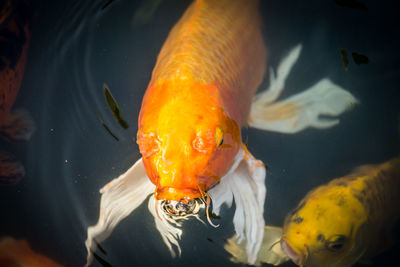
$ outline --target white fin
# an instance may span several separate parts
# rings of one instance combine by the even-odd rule
[[[291,259],[285,254],[281,248],[280,244],[280,240],[282,235],[282,228],[273,226],[265,226],[264,232],[264,236],[260,250],[257,257],[257,261],[255,263],[256,266],[260,266],[264,263],[271,264],[275,266],[279,265]],[[234,236],[228,240],[224,247],[232,256],[230,259],[232,262],[239,263],[247,263],[245,248],[246,243],[244,241],[241,245],[237,244],[237,237]]]
[[[219,216],[220,209],[224,203],[229,208],[231,207],[233,199],[233,194],[232,190],[230,190],[228,182],[225,178],[230,177],[230,175],[234,172],[235,172],[239,165],[244,159],[244,149],[240,149],[238,153],[235,158],[234,164],[226,175],[220,179],[220,183],[218,184],[208,191],[209,194],[212,201],[213,214],[214,213]]]
[[[263,241],[258,257],[260,262],[274,265],[276,266],[290,260],[290,259],[281,248],[280,242],[282,235],[283,231],[281,227],[271,226],[267,225],[269,226],[265,226],[264,236]]]
[[[101,195],[100,212],[99,219],[96,225],[88,227],[88,236],[85,243],[88,253],[86,266],[90,265],[93,259],[93,253],[96,249],[96,243],[99,243],[103,241],[109,236],[120,221],[126,217],[133,211],[147,198],[149,194],[153,193],[155,189],[155,185],[152,184],[148,178],[143,165],[142,159],[139,159],[129,170],[109,183],[100,190]]]
[[[233,197],[235,200],[236,210],[233,218],[233,222],[236,233],[237,241],[239,243],[246,239],[246,251],[249,264],[254,264],[262,242],[264,227],[264,222],[263,213],[266,194],[265,179],[265,166],[261,161],[257,160],[244,148],[238,155],[236,163],[228,174],[221,178],[221,182],[209,191],[209,195],[213,201],[213,212],[218,214],[222,204],[226,203],[230,207]]]
[[[260,93],[255,96],[253,101],[253,105],[261,106],[261,107],[274,102],[279,96],[284,88],[285,82],[292,68],[297,61],[301,52],[302,48],[301,43],[291,50],[287,56],[281,61],[278,68],[276,77],[272,68],[270,68],[270,85],[268,89]]]
[[[154,195],[152,195],[149,200],[148,204],[148,208],[154,218],[157,230],[159,231],[164,242],[168,248],[172,256],[172,257],[176,257],[176,254],[172,247],[172,244],[176,246],[179,257],[181,254],[181,249],[178,241],[181,237],[182,233],[181,227],[181,223],[167,216],[164,212],[160,210],[160,206],[158,202],[156,205]],[[184,220],[187,218],[181,218]],[[158,212],[155,210],[158,209]]]
[[[352,94],[332,82],[328,78],[323,79],[307,90],[282,101],[274,102],[282,91],[287,77],[291,69],[297,60],[301,50],[301,46],[299,45],[294,48],[278,67],[277,77],[276,78],[271,70],[271,80],[269,89],[255,96],[251,108],[249,120],[249,125],[256,128],[285,133],[295,133],[309,127],[322,128],[329,128],[339,123],[339,119],[326,117],[324,118],[320,117],[321,115],[332,116],[337,116],[352,107],[358,102]]]
[[[198,214],[193,214],[185,216],[187,217],[173,218],[169,217],[161,208],[161,202],[159,201],[155,204],[155,198],[153,194],[149,199],[148,206],[149,211],[153,216],[155,221],[156,227],[160,234],[165,244],[168,248],[170,252],[172,257],[175,258],[176,254],[172,246],[173,244],[178,251],[178,256],[181,256],[181,249],[178,240],[180,240],[183,232],[180,228],[182,227],[182,221],[188,220],[189,218],[194,217],[199,221],[205,225],[204,221],[200,218]]]

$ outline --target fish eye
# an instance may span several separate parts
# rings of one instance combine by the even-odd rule
[[[139,146],[140,151],[143,157],[146,158],[151,156],[160,151],[160,141],[157,136],[153,133],[138,133],[137,136],[137,143]]]
[[[217,126],[215,135],[215,139],[217,146],[217,147],[221,147],[224,141],[224,135],[223,131],[219,126],[218,128]]]
[[[346,238],[344,235],[335,235],[327,240],[325,245],[328,250],[335,252],[340,251],[344,246]]]

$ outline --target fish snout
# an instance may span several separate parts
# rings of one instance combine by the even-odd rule
[[[281,245],[281,247],[284,252],[295,264],[299,266],[303,266],[305,261],[305,259],[306,257],[300,253],[296,252],[296,250],[291,247],[285,239],[282,239],[280,243]]]

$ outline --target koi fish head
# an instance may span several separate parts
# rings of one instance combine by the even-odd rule
[[[328,185],[320,187],[308,194],[292,212],[287,217],[285,221],[281,243],[282,250],[291,258],[294,263],[300,266],[350,266],[357,261],[365,250],[366,246],[365,234],[365,225],[366,217],[365,212],[360,202],[353,196],[349,187]]]
[[[162,85],[148,89],[144,98],[139,119],[138,143],[148,177],[156,186],[155,198],[161,200],[177,201],[187,204],[194,198],[204,198],[205,191],[219,182],[220,178],[226,174],[233,164],[234,158],[238,151],[241,143],[241,139],[239,126],[225,114],[224,110],[216,104],[208,94],[217,88],[203,87],[196,87],[196,85],[178,83],[186,89],[171,90],[171,85]],[[150,95],[158,95],[156,99]]]

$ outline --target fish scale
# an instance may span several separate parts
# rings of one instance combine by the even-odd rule
[[[367,210],[372,220],[383,220],[380,218],[393,218],[394,216],[399,217],[398,209],[396,203],[400,203],[400,158],[391,161],[390,163],[384,164],[382,166],[373,176],[366,176],[364,183],[365,185],[366,196],[362,202]]]
[[[225,108],[229,114],[236,114],[236,122],[241,126],[247,120],[248,112],[252,97],[262,81],[265,72],[266,58],[266,53],[260,29],[260,16],[258,10],[258,1],[227,1],[197,1],[187,10],[181,19],[173,28],[158,57],[152,76],[149,88],[155,84],[176,77],[187,76],[202,84],[216,84],[218,88],[234,98],[235,105],[225,104]]]

